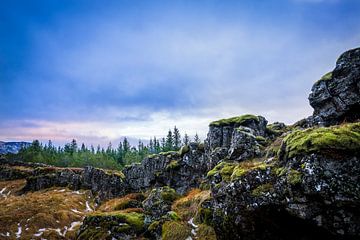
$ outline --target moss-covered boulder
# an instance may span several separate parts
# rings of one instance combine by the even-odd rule
[[[144,214],[135,212],[129,212],[129,213],[118,211],[113,212],[99,213],[94,213],[90,215],[85,218],[83,224],[80,229],[78,234],[77,239],[81,240],[96,239],[128,239],[136,237],[142,235],[145,230],[144,221]]]
[[[285,137],[283,141],[283,145],[279,154],[283,160],[299,156],[305,156],[314,153],[326,156],[338,158],[342,158],[350,156],[360,156],[360,123],[352,123],[350,124],[345,124],[336,126],[328,127],[312,128],[304,130],[297,130]]]

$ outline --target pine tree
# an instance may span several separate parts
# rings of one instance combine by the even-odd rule
[[[165,145],[165,151],[169,151],[173,150],[174,146],[174,142],[173,137],[171,130],[169,130],[166,138]]]
[[[198,144],[202,143],[201,142],[201,141],[197,133],[196,133],[194,137],[194,142]]]
[[[84,143],[82,143],[81,148],[81,152],[86,152],[86,148]]]
[[[181,145],[181,136],[179,131],[177,127],[175,125],[173,135],[173,150],[177,150],[176,151],[180,149]]]
[[[185,133],[183,141],[184,145],[188,145],[190,143],[190,139],[188,135]]]
[[[162,138],[161,140],[161,144],[160,151],[165,152],[166,150],[166,143],[165,138]]]
[[[131,147],[126,137],[125,137],[123,141],[123,145],[122,143],[123,147],[124,156],[127,152],[129,152]]]

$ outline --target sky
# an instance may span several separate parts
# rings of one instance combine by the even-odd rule
[[[148,139],[152,136],[162,137],[174,125],[191,136],[197,133],[205,139],[210,121],[249,113],[263,116],[270,122],[279,121],[291,124],[313,113],[307,99],[313,83],[323,75],[332,70],[339,55],[348,49],[359,47],[360,37],[360,0],[251,0],[233,1],[229,0],[157,1],[43,0],[24,1],[10,0],[0,0],[0,141],[30,141],[34,139],[45,141],[52,139],[55,143],[62,144],[74,138],[87,144],[105,145],[110,141],[115,142],[125,136],[135,139]]]

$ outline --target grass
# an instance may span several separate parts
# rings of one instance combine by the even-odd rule
[[[201,203],[210,198],[210,192],[209,190],[205,191],[201,191],[200,189],[192,189],[183,197],[175,201],[172,205],[172,211],[178,213],[179,217],[184,220],[188,220],[192,218],[195,218],[198,213]]]
[[[191,229],[189,225],[187,223],[178,221],[168,221],[164,223],[162,227],[162,239],[165,240],[184,240],[188,238],[191,234]]]
[[[326,156],[335,157],[340,157],[350,155],[360,155],[360,123],[351,123],[337,126],[317,128],[312,128],[304,130],[297,130],[284,138],[284,142],[286,147],[285,152],[286,157],[291,158],[301,155],[307,155],[313,153],[319,153]]]
[[[11,194],[6,198],[0,198],[0,233],[6,234],[8,231],[12,239],[15,239],[15,234],[20,226],[22,229],[21,239],[38,239],[42,238],[51,239],[74,239],[78,225],[71,230],[67,230],[65,236],[60,236],[56,229],[59,229],[61,234],[65,233],[65,227],[70,228],[72,223],[80,222],[84,216],[89,213],[86,210],[86,200],[91,207],[93,205],[90,191],[80,191],[75,193],[69,189],[63,188],[52,188],[35,192],[31,192],[20,196]],[[0,182],[2,188],[7,187],[12,190],[19,189],[24,185],[25,180]],[[39,229],[45,229],[41,236],[36,237],[33,235],[39,233]]]
[[[224,119],[223,119],[211,122],[210,125],[211,126],[217,126],[234,125],[241,125],[250,120],[252,120],[258,122],[259,122],[259,118],[257,116],[249,114],[247,114],[245,115],[240,116]]]
[[[130,208],[138,208],[145,197],[142,193],[132,193],[120,198],[118,198],[112,199],[102,204],[98,209],[100,211],[105,212],[109,212],[113,211],[122,210]]]

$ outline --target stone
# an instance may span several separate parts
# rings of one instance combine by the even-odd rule
[[[318,118],[317,122],[321,125],[327,126],[341,123],[342,121],[346,121],[350,122],[358,120],[360,117],[360,48],[356,48],[348,51],[342,54],[337,61],[335,69],[331,73],[327,74],[313,85],[309,98],[310,105],[314,108],[313,116]]]

